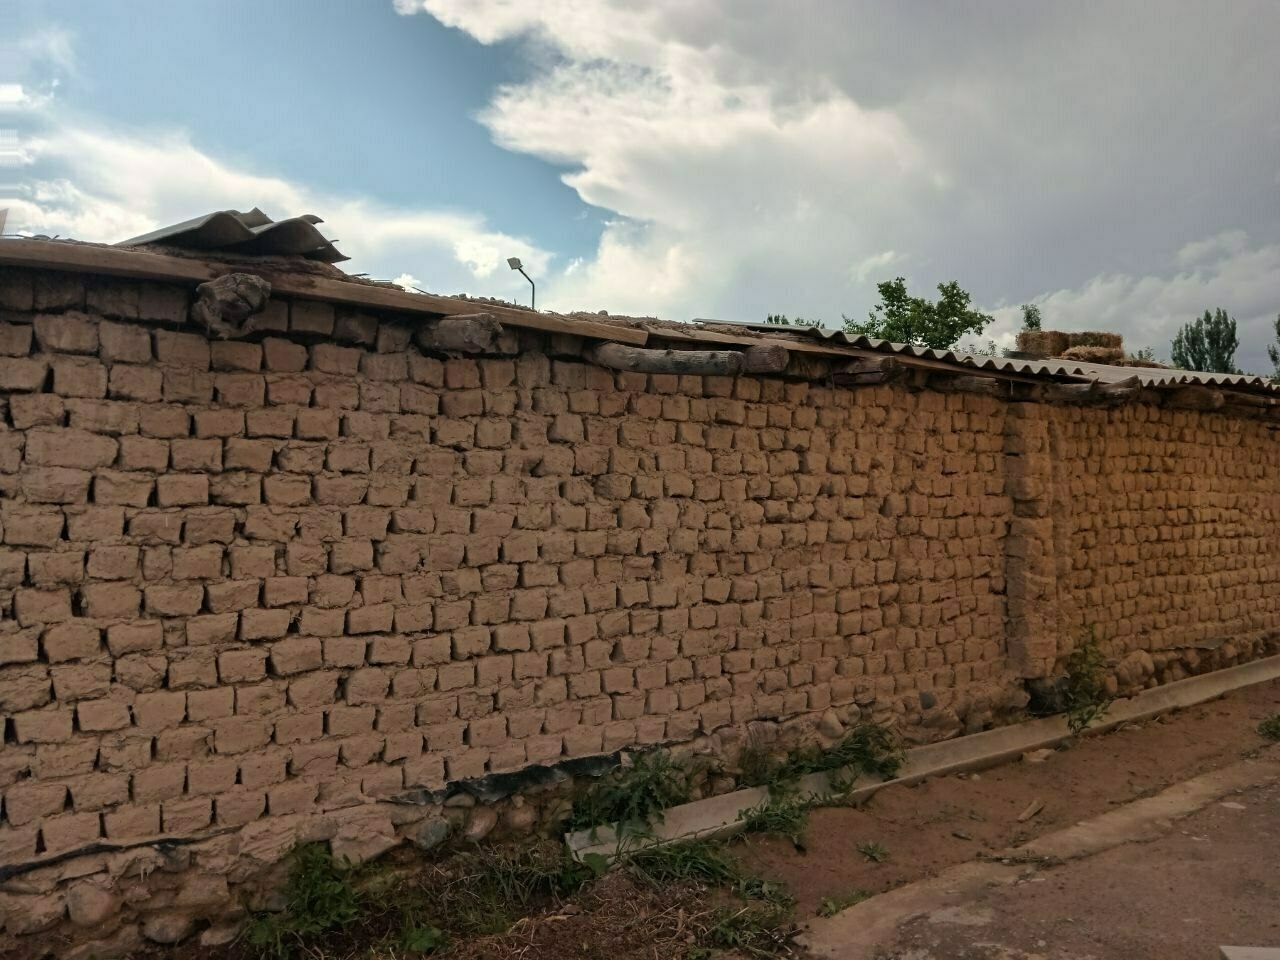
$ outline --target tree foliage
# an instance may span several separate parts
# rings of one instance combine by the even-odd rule
[[[1278,315],[1274,324],[1274,328],[1276,336],[1275,342],[1267,347],[1268,356],[1275,369],[1275,379],[1280,380],[1280,315]]]
[[[908,295],[905,278],[898,278],[878,284],[881,301],[870,311],[867,321],[861,323],[845,316],[845,331],[850,334],[883,339],[895,342],[921,345],[936,349],[949,349],[968,333],[979,334],[993,318],[972,308],[970,295],[954,281],[938,285],[939,299],[935,301]]]
[[[821,327],[821,321],[817,320],[811,320],[801,317],[797,317],[793,320],[789,319],[787,315],[783,314],[768,314],[764,323],[771,325],[795,326],[810,327]]]
[[[1236,321],[1219,307],[1211,314],[1207,309],[1203,316],[1183,326],[1172,341],[1171,359],[1174,366],[1182,369],[1214,373],[1234,374],[1240,372],[1235,363],[1235,352],[1238,346]]]
[[[1040,309],[1036,304],[1023,304],[1021,307],[1023,318],[1023,329],[1028,330],[1042,330],[1042,317]]]

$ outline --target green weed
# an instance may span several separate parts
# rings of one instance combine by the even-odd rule
[[[789,911],[785,908],[769,904],[760,905],[748,904],[740,906],[718,910],[706,935],[708,941],[714,947],[756,957],[768,957],[776,955],[786,944],[792,932]]]
[[[687,773],[666,751],[656,750],[635,756],[631,765],[613,772],[592,785],[575,799],[564,825],[566,830],[578,830],[616,823],[620,825],[620,833],[644,833],[655,820],[660,820],[664,810],[688,801],[690,796]]]
[[[1280,712],[1269,716],[1259,723],[1257,729],[1259,734],[1266,739],[1270,741],[1280,741]]]
[[[1105,689],[1106,661],[1092,627],[1090,627],[1086,637],[1067,658],[1064,691],[1068,728],[1072,735],[1078,735],[1106,714],[1112,699]]]
[[[828,918],[834,916],[849,907],[857,904],[873,896],[869,891],[858,889],[844,896],[838,897],[826,897],[821,900],[817,913],[821,917]]]
[[[868,841],[859,844],[856,849],[866,860],[876,863],[882,863],[888,860],[890,855],[888,849],[879,843],[874,841]]]
[[[780,795],[771,793],[770,797],[757,806],[740,812],[746,831],[777,835],[787,838],[799,849],[803,849],[802,834],[807,824],[809,804],[794,793],[785,792]]]
[[[305,949],[322,936],[356,921],[365,906],[365,899],[353,884],[354,868],[337,862],[323,844],[308,844],[295,849],[289,871],[285,908],[282,912],[258,914],[249,924],[243,935],[245,942],[268,960],[288,960],[296,950]]]

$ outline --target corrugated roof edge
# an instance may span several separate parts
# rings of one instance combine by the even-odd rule
[[[825,342],[837,341],[852,347],[893,355],[912,357],[956,364],[967,368],[1036,377],[1072,377],[1089,379],[1106,383],[1127,380],[1136,376],[1144,387],[1187,385],[1254,389],[1269,392],[1280,392],[1280,386],[1268,378],[1257,375],[1233,375],[1148,367],[1135,367],[1089,363],[1053,358],[1038,360],[993,357],[899,343],[862,336],[851,336],[843,331],[809,327],[791,330]]]
[[[508,326],[643,346],[651,336],[668,340],[692,340],[729,346],[770,342],[801,351],[854,358],[869,352],[912,358],[952,367],[957,374],[988,372],[993,375],[1113,383],[1137,377],[1143,387],[1206,386],[1252,393],[1280,394],[1280,386],[1263,377],[1102,365],[1059,360],[1034,361],[1011,358],[996,358],[848,335],[843,332],[813,328],[736,324],[712,321],[693,323],[591,314],[555,314],[483,299],[406,292],[397,286],[345,276],[338,268],[303,260],[279,257],[258,261],[247,258],[221,259],[216,251],[206,259],[186,252],[180,256],[143,249],[72,241],[23,238],[0,240],[0,265],[81,272],[86,274],[197,284],[232,271],[257,272],[270,281],[278,294],[434,318],[487,311]]]

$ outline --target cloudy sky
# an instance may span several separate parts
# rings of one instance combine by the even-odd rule
[[[1050,327],[1111,329],[1165,357],[1173,331],[1206,308],[1224,307],[1240,321],[1241,366],[1263,372],[1280,296],[1280,3],[1110,0],[1106,3],[795,0],[537,0],[122,0],[113,4],[48,0],[0,0],[0,205],[12,208],[7,229],[113,242],[214,209],[261,207],[273,216],[316,212],[357,270],[438,291],[527,298],[527,286],[503,261],[520,255],[539,282],[540,306],[755,321],[774,311],[839,323],[842,313],[862,317],[875,299],[875,282],[901,274],[920,292],[954,278],[999,319],[991,334],[1003,342],[1014,328],[1017,304],[1037,301]]]

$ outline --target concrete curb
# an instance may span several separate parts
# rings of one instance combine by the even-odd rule
[[[889,781],[858,780],[851,789],[840,794],[845,801],[864,800],[886,786],[917,783],[926,778],[993,766],[1018,757],[1025,751],[1053,746],[1070,738],[1065,717],[1055,715],[910,749],[899,776]],[[680,840],[728,836],[741,831],[744,825],[743,812],[768,801],[768,787],[742,789],[667,809],[662,822],[653,825],[650,833],[640,838],[629,834],[620,838],[615,826],[603,826],[567,834],[564,841],[576,858],[596,853],[612,860],[628,850]],[[1125,723],[1144,720],[1168,711],[1196,705],[1241,688],[1280,678],[1280,656],[1275,656],[1145,690],[1133,697],[1115,701],[1103,719],[1088,729],[1084,735],[1103,733]],[[845,772],[837,771],[833,774],[814,774],[801,779],[797,787],[800,795],[816,800],[832,794],[831,779]]]
[[[1280,748],[1271,747],[1258,759],[1243,761],[1176,784],[1151,797],[1136,800],[1088,820],[992,855],[991,859],[956,864],[931,877],[885,892],[841,911],[833,917],[812,920],[796,940],[814,956],[831,960],[868,960],[879,955],[875,950],[892,938],[900,925],[909,919],[972,901],[990,888],[1010,884],[1062,862],[1091,856],[1127,843],[1153,840],[1170,831],[1173,822],[1195,813],[1222,797],[1280,778]]]

